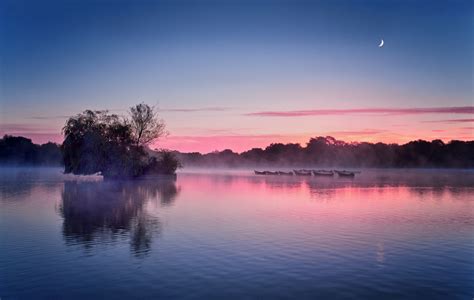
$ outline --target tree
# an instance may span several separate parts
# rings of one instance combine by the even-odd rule
[[[143,103],[142,103],[130,108],[129,114],[131,118],[130,122],[132,133],[133,138],[136,146],[143,146],[147,145],[156,139],[162,136],[166,135],[165,126],[164,122],[158,118],[155,108]]]
[[[133,149],[129,146],[133,143],[131,136],[131,129],[127,122],[116,115],[110,114],[106,111],[95,111],[87,110],[82,113],[68,119],[63,129],[65,139],[62,145],[66,173],[81,174],[93,174],[99,172],[109,175],[118,175],[133,174],[136,169],[139,162],[135,153],[137,149]],[[129,162],[130,157],[134,157],[134,163]]]
[[[163,133],[165,123],[157,120],[153,109],[142,103],[131,109],[132,120],[103,111],[95,111],[87,110],[82,113],[68,119],[63,129],[65,137],[62,147],[65,169],[65,173],[82,174],[86,175],[101,172],[104,177],[113,178],[120,178],[137,177],[148,174],[174,174],[180,162],[171,165],[169,161],[165,164],[150,157],[145,148],[146,144]]]
[[[2,138],[0,138],[0,164],[13,165],[25,165],[36,166],[40,165],[49,166],[56,166],[61,164],[62,160],[62,155],[59,146],[53,143],[48,143],[41,145],[33,144],[32,140],[22,137],[18,137],[6,135]]]
[[[147,166],[147,172],[155,174],[173,174],[177,168],[182,167],[181,163],[176,157],[176,156],[173,152],[165,150],[161,150],[155,153],[158,156],[151,156],[150,162]]]

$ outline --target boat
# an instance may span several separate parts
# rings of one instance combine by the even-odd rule
[[[294,170],[294,174],[298,176],[312,176],[312,174],[310,170]]]
[[[276,172],[270,171],[265,171],[265,175],[279,175],[279,172],[275,171]]]
[[[335,172],[339,175],[337,176],[344,177],[355,177],[355,172],[345,171],[347,170],[339,171],[335,170]]]
[[[313,176],[326,176],[330,177],[334,176],[334,172],[331,170],[314,170],[311,172],[315,175]]]
[[[254,173],[257,175],[279,175],[279,172],[277,171],[260,171],[254,170]]]
[[[278,171],[278,174],[281,175],[293,175],[295,174],[291,171],[287,172],[282,171]]]

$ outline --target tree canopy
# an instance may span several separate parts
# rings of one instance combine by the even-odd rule
[[[330,137],[314,137],[309,140],[305,147],[294,143],[284,144],[275,142],[264,149],[255,148],[239,154],[229,150],[205,154],[195,153],[182,153],[178,156],[185,166],[221,167],[264,166],[285,166],[292,167],[303,166],[348,167],[374,167],[395,168],[408,167],[412,168],[423,167],[474,168],[474,141],[459,141],[455,140],[445,143],[440,140],[427,141],[421,140],[412,141],[403,145],[378,143],[349,143]]]
[[[29,138],[6,135],[2,138],[0,138],[0,164],[5,165],[15,165],[38,166],[59,166],[62,162],[62,155],[58,145],[50,142],[40,145],[34,144]]]
[[[65,139],[62,145],[64,160],[65,172],[76,174],[92,174],[100,172],[106,177],[114,178],[137,177],[148,174],[162,173],[167,174],[173,174],[180,163],[175,162],[176,168],[164,167],[157,162],[157,158],[149,156],[145,148],[146,145],[164,134],[165,123],[158,119],[154,108],[142,103],[130,109],[130,118],[107,113],[108,111],[97,111],[87,110],[68,119],[63,129]]]

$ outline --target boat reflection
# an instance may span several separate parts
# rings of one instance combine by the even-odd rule
[[[148,212],[145,206],[151,202],[156,202],[163,206],[172,205],[179,191],[174,180],[162,180],[158,181],[144,180],[138,181],[85,182],[77,181],[65,182],[61,197],[61,203],[59,207],[60,214],[63,218],[63,225],[62,232],[67,245],[82,245],[87,249],[99,245],[109,244],[126,237],[130,240],[131,252],[137,256],[144,256],[150,251],[153,237],[160,233],[161,227],[158,217]]]

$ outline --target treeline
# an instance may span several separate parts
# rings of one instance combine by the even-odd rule
[[[173,152],[177,157],[184,167],[242,167],[275,166],[298,167],[312,166],[331,167],[372,167],[393,168],[412,167],[474,168],[474,141],[461,141],[455,140],[445,143],[440,140],[427,141],[421,140],[413,141],[402,145],[378,143],[348,143],[337,140],[332,137],[314,137],[304,147],[299,144],[291,144],[274,143],[264,149],[256,148],[239,154],[229,150],[205,154]],[[63,165],[63,156],[59,145],[52,143],[48,143],[41,145],[33,144],[30,139],[5,135],[0,141],[0,165],[29,165],[52,166]]]
[[[308,166],[335,167],[380,167],[384,168],[421,167],[466,168],[474,168],[474,141],[460,141],[454,140],[448,143],[439,140],[427,141],[421,140],[413,141],[403,145],[378,143],[347,143],[331,137],[316,137],[310,139],[306,146],[291,143],[287,144],[277,143],[272,144],[264,149],[255,148],[240,154],[227,150],[207,154],[193,153],[177,153],[178,157],[185,167],[228,167],[285,166],[289,167]]]
[[[61,151],[59,145],[50,142],[45,144],[39,145],[35,144],[28,138],[17,136],[18,137],[6,135],[0,139],[0,165],[14,165],[37,166],[59,166],[63,164],[63,160]]]

